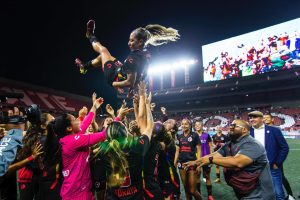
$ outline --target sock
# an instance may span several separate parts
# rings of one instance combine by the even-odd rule
[[[98,40],[96,36],[94,35],[89,35],[88,38],[91,44],[94,42],[98,42]]]
[[[201,194],[201,192],[200,188],[201,184],[199,183],[197,183],[197,189],[200,194]]]
[[[212,185],[206,185],[207,189],[207,191],[208,195],[212,195]]]
[[[221,179],[220,178],[220,173],[216,173],[217,178]]]

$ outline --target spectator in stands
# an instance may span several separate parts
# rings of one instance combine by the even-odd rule
[[[263,113],[259,111],[253,111],[249,113],[248,112],[249,120],[252,126],[250,130],[251,136],[258,140],[266,149],[267,155],[270,165],[272,178],[276,194],[276,200],[284,200],[285,196],[284,191],[282,185],[282,165],[287,156],[289,151],[289,147],[281,131],[277,128],[263,124]]]
[[[191,161],[183,164],[185,169],[194,165],[202,166],[212,164],[223,166],[225,179],[228,185],[232,187],[238,199],[272,200],[275,200],[275,195],[271,177],[265,149],[258,141],[253,139],[249,134],[250,125],[246,121],[237,119],[233,121],[230,127],[229,138],[230,136],[231,141],[222,146],[218,151],[201,158],[195,161]]]
[[[285,188],[288,195],[288,198],[292,199],[293,197],[295,200],[295,196],[294,198],[293,193],[288,180],[287,179],[284,174],[283,165],[282,167],[282,179],[284,188]],[[263,119],[264,123],[269,126],[274,126],[274,120],[273,116],[269,113],[265,114],[264,113]]]

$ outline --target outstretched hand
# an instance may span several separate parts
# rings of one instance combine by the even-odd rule
[[[156,104],[154,102],[150,104],[151,111],[154,111],[154,109],[156,106]]]
[[[97,98],[97,94],[94,92],[93,91],[92,98],[92,102],[94,103],[95,102]]]
[[[32,155],[33,159],[35,159],[40,155],[43,153],[42,148],[43,148],[41,144],[40,143],[36,143],[33,150],[32,151]]]
[[[85,117],[87,115],[88,111],[87,107],[83,106],[81,110],[80,108],[79,115],[81,117]]]
[[[133,104],[137,106],[139,105],[139,95],[135,94],[133,97]]]
[[[189,161],[185,163],[183,163],[183,167],[185,171],[186,170],[187,172],[188,168],[193,167],[197,165],[197,162],[195,161]]]
[[[161,111],[164,115],[166,112],[166,108],[165,107],[161,107]]]
[[[96,99],[94,103],[93,102],[93,106],[96,110],[97,109],[103,104],[104,100],[101,96],[100,98]]]
[[[114,110],[110,104],[107,104],[106,107],[106,111],[110,116],[114,118],[115,115]]]
[[[135,108],[130,108],[121,106],[121,108],[119,110],[118,118],[119,116],[121,120],[122,118],[123,120],[124,116],[125,116],[129,113],[133,111],[134,109]]]

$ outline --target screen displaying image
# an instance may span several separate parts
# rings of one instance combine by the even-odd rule
[[[272,71],[286,70],[297,67],[300,67],[300,18],[293,20],[255,31],[245,34],[202,46],[202,53],[204,72],[204,82],[211,81],[222,80],[234,77],[241,77],[265,73]]]

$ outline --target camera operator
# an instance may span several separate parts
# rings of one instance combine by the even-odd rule
[[[38,140],[39,136],[41,120],[41,113],[39,107],[34,104],[25,109],[24,114],[25,112],[26,117],[20,116],[23,115],[16,106],[13,109],[13,113],[8,112],[7,116],[1,116],[1,122],[7,124],[6,126],[7,130],[11,130],[1,139],[2,143],[3,149],[5,153],[2,154],[0,166],[1,178],[1,199],[5,199],[9,196],[9,199],[16,199],[16,196],[12,197],[11,195],[16,193],[16,175],[15,171],[29,164],[31,165],[33,160],[35,160],[42,153],[42,146]],[[25,128],[25,121],[32,123],[24,136],[23,132]],[[19,178],[24,177],[24,173],[20,176],[19,172]],[[31,176],[32,174],[25,173],[25,175]],[[19,151],[18,152],[19,147],[24,147]],[[12,162],[16,162],[13,165]],[[1,154],[1,148],[0,151]],[[22,192],[21,195],[22,198]]]
[[[23,132],[25,128],[25,124],[24,118],[23,118],[19,116],[13,116],[9,117],[8,122],[3,123],[7,123],[5,129],[8,131],[1,140],[0,143],[0,177],[2,177],[7,171],[10,164],[14,161],[16,156],[17,150],[20,147],[22,147],[22,144]]]
[[[23,132],[25,128],[25,122],[24,118],[16,115],[6,117],[1,116],[0,124],[4,124],[4,130],[2,130],[4,136],[0,141],[0,199],[17,199],[16,192],[16,174],[14,173],[10,174],[6,174],[9,168],[14,161],[15,160],[18,148],[22,147]],[[8,133],[4,134],[5,131]]]

